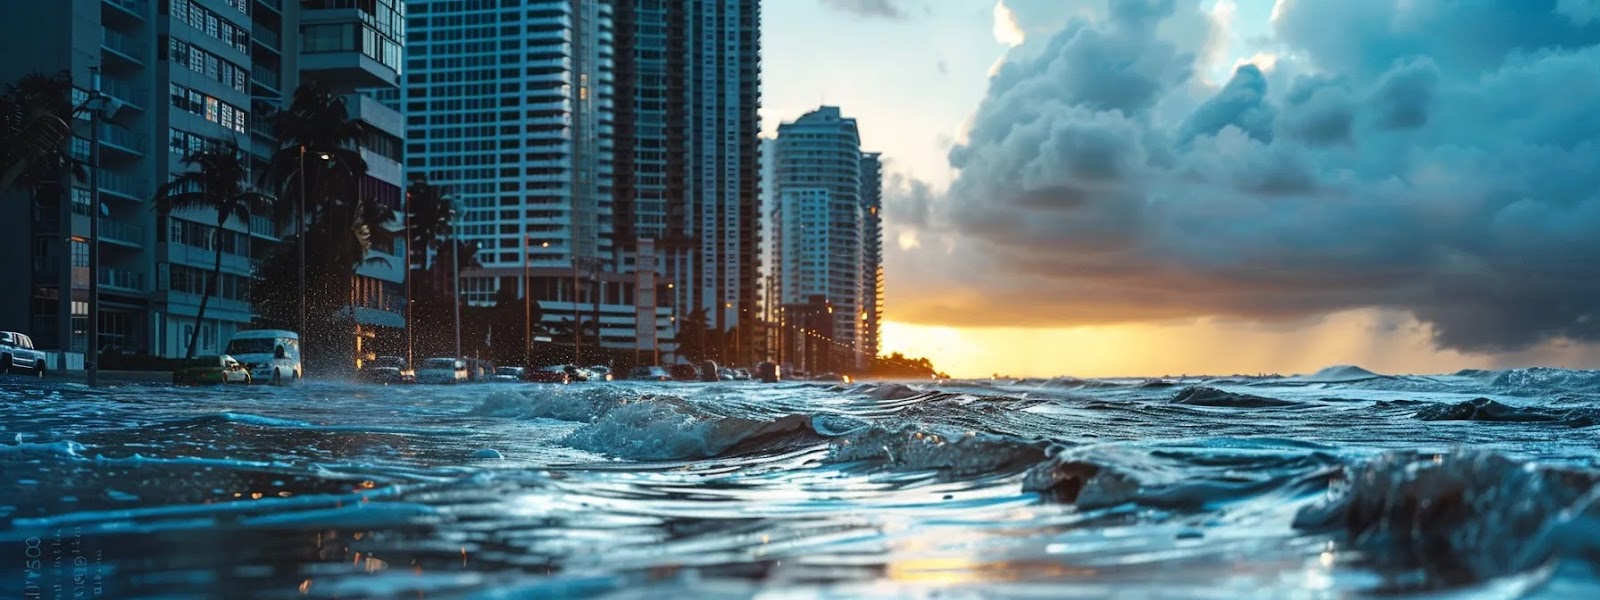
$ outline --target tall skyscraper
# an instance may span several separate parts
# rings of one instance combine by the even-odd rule
[[[878,355],[881,347],[880,323],[883,310],[884,276],[883,272],[882,207],[883,186],[881,157],[880,153],[863,153],[860,170],[862,213],[862,254],[860,318],[862,325],[861,351],[865,358],[870,359]]]
[[[616,0],[618,105],[616,205],[619,263],[632,267],[637,242],[650,239],[661,256],[660,271],[673,286],[669,301],[680,315],[703,309],[710,327],[738,333],[718,353],[735,363],[748,364],[760,357],[761,241],[759,103],[760,2],[756,0]]]
[[[827,363],[832,370],[848,365],[863,366],[866,359],[864,305],[864,207],[862,167],[864,163],[856,121],[842,116],[838,107],[824,106],[778,128],[777,149],[779,252],[778,278],[783,289],[779,299],[787,306],[814,304],[816,296],[827,299],[831,329],[820,333],[844,359]]]
[[[99,219],[100,332],[92,347],[163,356],[182,356],[191,331],[200,328],[198,353],[219,353],[233,332],[250,326],[253,317],[249,296],[254,266],[277,244],[281,234],[267,215],[253,216],[248,223],[233,221],[216,233],[216,214],[197,210],[158,215],[149,204],[159,185],[185,169],[184,155],[232,138],[250,155],[253,175],[280,146],[265,115],[269,108],[283,107],[301,79],[314,79],[345,96],[353,117],[369,126],[360,150],[371,169],[362,189],[400,209],[400,115],[370,100],[373,94],[396,90],[403,51],[403,7],[395,0],[103,0],[99,2],[13,2],[6,5],[0,36],[29,51],[13,53],[0,63],[0,81],[11,82],[28,73],[68,72],[73,86],[72,102],[82,106],[98,80],[100,91],[115,100],[116,110],[100,123],[98,152],[91,152],[88,112],[80,112],[73,125],[72,152],[82,160],[98,159],[97,177],[90,181],[62,180],[12,192],[31,197],[34,202],[0,204],[25,206],[28,214],[0,217],[0,239],[25,240],[14,256],[32,256],[11,266],[23,286],[1,292],[0,307],[27,307],[21,311],[0,310],[0,327],[27,331],[43,348],[81,353],[87,349],[88,222]],[[376,266],[362,268],[353,302],[359,324],[381,328],[404,326],[399,304],[403,268]],[[223,247],[222,272],[203,321],[197,321],[197,310],[214,257],[215,243]],[[376,249],[393,264],[399,250]]]
[[[409,0],[408,157],[412,171],[449,190],[461,212],[456,228],[462,240],[477,246],[480,268],[463,272],[464,297],[470,303],[489,304],[499,289],[508,286],[540,302],[546,324],[599,321],[602,347],[641,349],[638,306],[644,298],[645,319],[655,312],[653,291],[640,292],[638,275],[625,268],[621,250],[632,248],[632,217],[621,231],[630,245],[619,247],[614,211],[615,145],[617,121],[615,12],[612,0]],[[658,328],[646,323],[643,330],[670,338],[670,313],[661,308]]]

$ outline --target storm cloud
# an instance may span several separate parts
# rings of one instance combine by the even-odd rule
[[[1200,23],[1197,1],[1111,0],[1095,15],[1074,15],[1028,53],[1016,53],[995,71],[965,139],[949,153],[958,176],[935,208],[907,202],[919,228],[934,213],[952,251],[966,285],[900,308],[897,319],[974,325],[1078,325],[1210,316],[1267,320],[1312,318],[1335,311],[1369,307],[1407,312],[1429,326],[1441,348],[1483,352],[1516,351],[1547,340],[1600,341],[1600,109],[1600,10],[1571,0],[1404,1],[1281,0],[1273,26],[1283,59],[1271,67],[1241,64],[1219,88],[1201,83],[1209,35],[1170,35],[1171,23]]]

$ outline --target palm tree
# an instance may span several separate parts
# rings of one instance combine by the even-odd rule
[[[373,246],[392,246],[395,211],[362,190],[368,168],[357,147],[365,132],[365,126],[351,118],[344,99],[312,82],[307,82],[297,89],[288,108],[272,116],[275,135],[285,144],[271,159],[265,178],[287,201],[277,203],[279,224],[305,221],[305,228],[280,247],[280,253],[294,253],[299,243],[317,250],[307,256],[303,267],[308,291],[304,303],[317,322],[306,327],[321,338],[308,346],[328,367],[343,363],[353,337],[344,332],[355,327],[355,310],[343,310],[351,298],[356,271],[364,264],[386,260],[368,255]],[[287,303],[280,301],[269,304],[277,310],[299,307],[299,302]],[[266,318],[281,322],[288,321],[287,314],[271,314]],[[262,282],[269,287],[282,286],[284,281]],[[269,272],[281,275],[287,271],[280,266]],[[347,314],[347,322],[340,323],[337,314]]]
[[[29,179],[36,186],[43,181],[56,181],[67,168],[72,167],[81,176],[81,166],[76,164],[68,153],[67,141],[70,135],[68,122],[72,119],[71,80],[65,71],[54,75],[32,73],[7,86],[0,98],[0,195],[20,179]]]
[[[411,238],[408,242],[408,251],[413,251],[417,253],[416,263],[425,271],[428,267],[427,260],[429,251],[451,230],[453,204],[446,189],[429,183],[425,177],[417,177],[411,181],[407,191],[408,226]]]
[[[215,249],[215,260],[197,311],[196,322],[187,347],[186,358],[193,359],[210,298],[215,293],[222,266],[225,227],[232,219],[246,224],[254,207],[267,205],[271,200],[264,195],[248,188],[248,172],[243,154],[236,141],[230,141],[192,153],[182,159],[183,164],[191,168],[157,190],[155,205],[160,214],[169,218],[174,210],[191,210],[216,211],[216,223],[212,243]]]
[[[343,97],[333,95],[314,82],[307,82],[298,88],[288,109],[273,115],[274,133],[285,144],[271,159],[267,174],[269,180],[281,187],[280,197],[296,197],[298,204],[280,203],[279,222],[294,222],[296,210],[304,210],[308,236],[316,237],[319,258],[349,266],[352,271],[367,260],[367,252],[374,243],[387,243],[391,235],[385,225],[395,219],[392,210],[363,195],[360,188],[369,168],[356,147],[364,134],[364,126],[350,117]]]

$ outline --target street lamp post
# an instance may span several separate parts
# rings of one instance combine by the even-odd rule
[[[88,101],[101,100],[101,105],[90,110],[90,125],[91,129],[90,152],[91,170],[88,261],[89,273],[89,295],[85,352],[86,379],[89,387],[98,386],[99,314],[100,307],[99,296],[99,227],[100,197],[99,172],[101,159],[100,140],[101,115],[104,109],[101,88],[100,67],[90,67],[92,91]]]
[[[459,255],[460,245],[458,237],[452,226],[451,235],[452,257],[452,283],[454,307],[454,327],[455,349],[454,357],[459,359],[462,355],[461,346],[461,315],[460,292],[459,263]],[[452,208],[450,212],[451,221],[453,224],[457,212]]]
[[[305,156],[307,148],[302,144],[299,148],[299,193],[297,198],[296,215],[296,226],[298,265],[298,289],[299,297],[298,328],[297,334],[301,336],[307,335],[306,299],[306,244],[305,211],[306,181]]]
[[[407,348],[406,353],[406,366],[414,369],[414,325],[412,317],[412,278],[411,257],[413,252],[410,222],[410,215],[412,199],[410,191],[405,194],[405,205],[402,211],[404,235],[403,277],[405,286],[405,321]]]
[[[525,247],[524,251],[522,292],[524,297],[524,317],[525,321],[524,340],[524,368],[532,368],[532,344],[531,293],[530,258],[532,246],[531,236],[525,235]],[[549,241],[541,242],[541,248],[549,248]]]

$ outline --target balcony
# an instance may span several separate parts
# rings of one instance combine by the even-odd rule
[[[216,265],[216,255],[215,248],[207,248],[175,242],[167,242],[163,244],[165,259],[172,263],[189,266],[209,272]],[[224,251],[222,258],[221,268],[227,273],[247,275],[254,274],[255,262],[251,258]]]
[[[249,228],[252,235],[269,239],[275,240],[279,239],[277,235],[277,228],[270,218],[262,216],[250,216]]]
[[[131,83],[110,77],[103,77],[102,82],[102,92],[111,97],[122,102],[125,108],[143,111],[148,99],[148,93],[146,89],[134,87]]]
[[[223,298],[214,294],[207,300],[208,319],[213,318],[234,321],[247,321],[251,314],[251,305],[246,301]],[[191,315],[195,313],[202,299],[201,294],[172,290],[160,290],[156,296],[156,301],[169,305],[168,310],[174,314]],[[183,308],[176,308],[172,305]]]
[[[143,202],[149,194],[146,180],[102,170],[98,177],[100,190],[103,195],[110,195],[123,197],[138,202]]]
[[[134,66],[143,66],[145,53],[143,48],[131,38],[119,32],[109,29],[102,29],[102,48],[110,51],[107,56],[120,60]]]
[[[144,243],[144,228],[108,218],[101,218],[99,225],[99,236],[101,241],[136,248],[142,247]]]
[[[327,52],[305,52],[300,55],[300,67],[302,74],[309,74],[319,80],[339,82],[345,87],[356,88],[378,88],[395,86],[399,79],[397,72],[374,59],[354,50]]]
[[[343,97],[351,119],[362,121],[379,130],[401,139],[405,139],[405,127],[404,118],[401,114],[369,96],[362,94],[348,94]]]
[[[365,23],[366,14],[357,8],[316,8],[316,3],[302,6],[299,57],[299,67],[302,74],[310,74],[317,79],[347,88],[372,88],[398,86],[403,48],[399,42],[390,39]],[[374,57],[391,57],[388,65]],[[342,3],[332,2],[324,5],[337,6]]]
[[[146,140],[125,128],[109,124],[102,124],[100,134],[100,143],[108,149],[137,157],[143,156],[146,151]]]
[[[124,269],[110,268],[101,268],[99,280],[100,285],[111,289],[139,293],[144,293],[145,274]]]
[[[281,77],[278,72],[266,69],[257,68],[252,70],[252,78],[256,84],[274,91],[279,91],[282,89],[281,82]]]
[[[125,23],[132,24],[145,21],[148,8],[148,0],[104,0],[104,5],[108,8],[103,12],[107,22],[114,20],[121,20]]]
[[[281,53],[281,35],[276,31],[263,27],[258,23],[252,28],[252,36],[254,40],[264,47],[277,52]]]
[[[282,0],[255,0],[260,4],[269,8],[281,14],[283,11]]]

